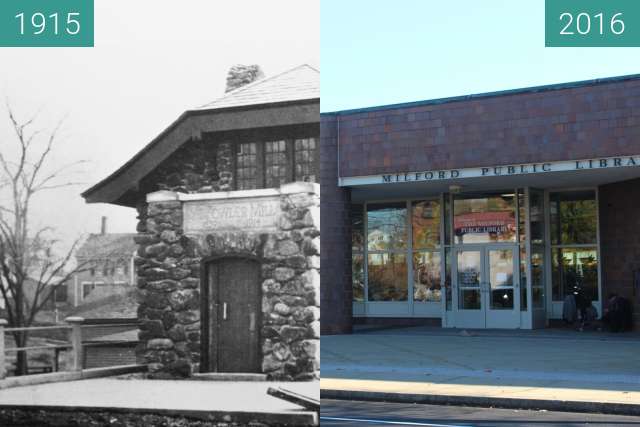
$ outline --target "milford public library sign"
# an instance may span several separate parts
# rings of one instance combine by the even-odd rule
[[[417,182],[450,180],[472,178],[508,176],[557,172],[564,172],[599,169],[605,169],[640,166],[640,155],[626,156],[550,162],[518,164],[456,169],[415,172],[404,172],[400,173],[340,178],[340,186],[349,186]]]

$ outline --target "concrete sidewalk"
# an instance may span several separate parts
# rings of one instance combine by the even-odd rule
[[[109,409],[177,415],[182,414],[192,416],[200,414],[204,417],[217,414],[221,419],[269,421],[287,423],[298,423],[302,425],[313,425],[316,421],[316,414],[305,410],[301,407],[266,394],[268,387],[281,387],[319,400],[319,389],[318,382],[241,382],[219,381],[113,379],[109,378],[53,383],[12,388],[0,390],[0,410],[4,408],[70,408],[80,410]]]
[[[369,399],[408,402],[568,410],[640,415],[640,340],[637,335],[627,335],[546,330],[540,331],[461,331],[422,327],[388,330],[374,330],[348,335],[322,336],[322,398]]]

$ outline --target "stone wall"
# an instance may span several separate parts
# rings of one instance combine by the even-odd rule
[[[223,142],[216,142],[205,140],[190,140],[159,165],[155,171],[145,178],[141,186],[148,192],[164,190],[187,193],[203,193],[217,191],[228,191],[233,189],[233,148],[231,143]]]
[[[274,190],[253,190],[242,192],[242,200],[256,200],[252,195],[275,194],[279,199],[280,210],[273,228],[266,230],[207,230],[186,235],[183,211],[185,203],[193,203],[193,199],[183,194],[165,191],[150,194],[147,198],[148,204],[139,206],[137,274],[138,272],[140,335],[143,354],[153,377],[187,376],[198,371],[202,350],[202,330],[200,305],[201,285],[201,266],[203,259],[228,255],[256,257],[261,264],[262,306],[262,326],[261,331],[262,371],[273,379],[310,379],[319,376],[320,293],[319,288],[320,250],[319,241],[319,190],[317,184],[303,183],[291,183]],[[212,194],[198,196],[198,201],[206,200],[210,196],[213,204],[228,200]],[[238,193],[229,197],[237,199]]]

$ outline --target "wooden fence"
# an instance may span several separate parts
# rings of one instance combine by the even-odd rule
[[[129,327],[133,326],[132,323],[124,323],[120,324],[111,322],[105,325],[97,324],[82,324],[86,321],[81,317],[67,317],[64,325],[7,328],[8,322],[4,319],[0,319],[0,380],[6,378],[9,370],[10,365],[6,357],[8,353],[16,353],[20,351],[49,350],[53,351],[55,355],[53,365],[48,371],[58,371],[59,365],[59,354],[62,352],[70,352],[67,359],[66,370],[70,372],[80,372],[84,367],[84,359],[88,348],[102,345],[100,343],[90,342],[83,343],[83,329],[93,329],[109,327],[116,328]],[[53,334],[58,335],[60,331],[66,331],[69,338],[67,343],[41,345],[18,347],[5,347],[5,335],[8,333],[26,331],[30,332],[37,331],[49,331]],[[85,331],[88,338],[96,334],[89,331]],[[125,344],[126,343],[110,342],[105,345]]]

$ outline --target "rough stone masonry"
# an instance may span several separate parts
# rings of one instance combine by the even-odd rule
[[[319,291],[320,248],[319,213],[319,185],[300,182],[282,185],[279,189],[253,190],[230,193],[201,193],[194,196],[170,191],[161,191],[149,194],[146,203],[138,206],[137,264],[141,352],[149,366],[150,376],[157,378],[188,376],[198,371],[202,352],[201,341],[201,311],[202,261],[210,257],[227,256],[252,257],[260,262],[262,297],[262,323],[260,333],[262,371],[272,380],[307,380],[319,377],[320,298]],[[255,227],[232,227],[234,221],[212,218],[199,222],[198,226],[185,223],[185,212],[191,204],[206,201],[213,206],[226,203],[254,203],[267,195],[277,202],[272,225],[255,222]],[[221,209],[211,209],[220,215]]]

